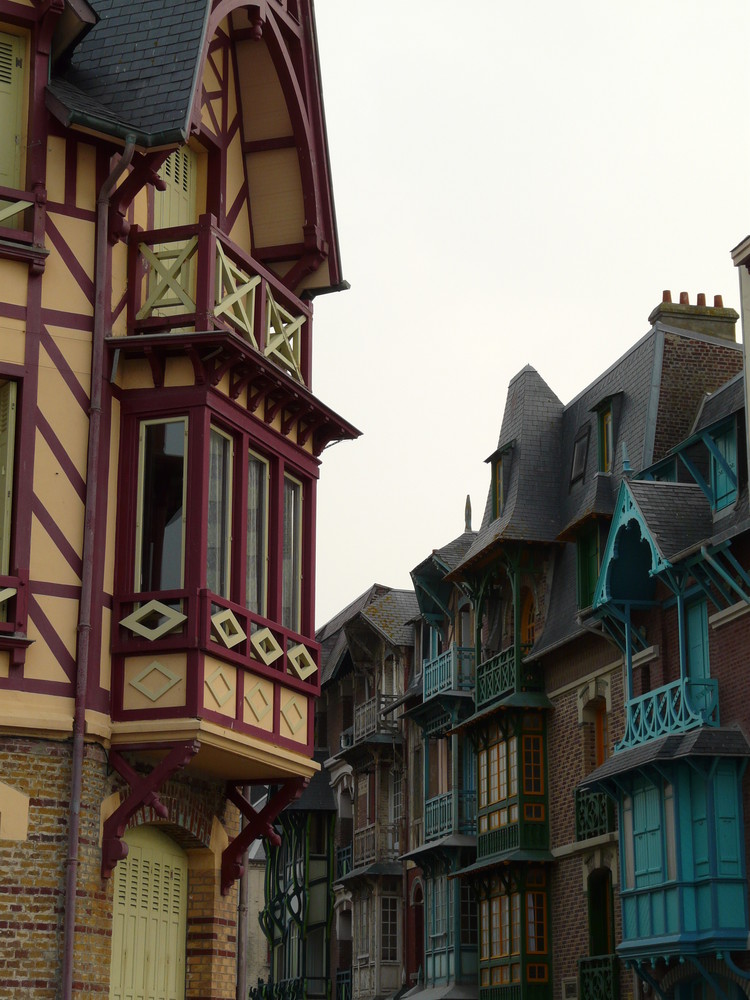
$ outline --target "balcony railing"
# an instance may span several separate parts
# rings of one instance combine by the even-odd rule
[[[352,1000],[352,969],[338,970],[336,974],[336,989],[335,1000]]]
[[[301,383],[310,385],[311,347],[311,311],[308,305],[291,293],[277,277],[230,240],[218,229],[213,215],[203,215],[195,225],[148,231],[133,226],[130,234],[128,328],[130,333],[225,330],[235,333]]]
[[[311,1000],[316,997],[322,1000],[328,996],[329,980],[323,977],[296,977],[278,981],[265,983],[261,980],[256,988],[251,990],[250,995],[253,1000]]]
[[[613,832],[617,829],[614,804],[611,798],[600,792],[593,792],[577,789],[575,793],[576,842]]]
[[[342,848],[338,848],[336,852],[336,875],[339,880],[351,872],[353,865],[353,851],[352,844]]]
[[[396,696],[384,695],[380,694],[355,707],[354,717],[353,738],[355,743],[360,742],[375,734],[394,734],[397,730],[397,724],[382,715],[383,710],[393,704],[396,700]]]
[[[0,257],[29,262],[33,272],[41,272],[44,268],[46,258],[49,252],[44,245],[44,240],[46,209],[46,192],[40,183],[30,192],[0,186]]]
[[[524,665],[521,661],[531,647],[521,646],[518,651],[512,646],[496,654],[477,667],[475,697],[477,710],[489,703],[518,691],[529,690],[537,691],[542,689],[543,684],[540,669],[535,665]]]
[[[476,793],[472,791],[460,791],[455,794],[458,802],[458,823],[454,825],[454,793],[450,792],[430,799],[425,802],[425,840],[429,841],[452,833],[475,834],[476,830]]]
[[[719,726],[718,683],[715,679],[699,680],[683,678],[647,693],[627,703],[625,735],[615,748],[615,753],[664,735],[683,733],[705,725],[713,727]]]
[[[482,859],[520,849],[547,850],[549,845],[549,836],[547,822],[527,822],[516,822],[479,834],[477,842],[477,861]]]
[[[474,686],[475,660],[475,652],[473,648],[454,645],[424,664],[423,689],[423,698],[426,700],[440,693],[447,692],[470,691]]]
[[[618,961],[616,954],[578,959],[580,993],[579,1000],[619,1000],[620,993],[619,988]]]
[[[354,866],[358,867],[378,861],[395,860],[400,853],[398,838],[398,827],[394,824],[383,824],[373,823],[354,831],[354,850],[353,854]]]

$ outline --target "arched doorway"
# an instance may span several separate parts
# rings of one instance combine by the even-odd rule
[[[145,1000],[184,1000],[188,869],[187,854],[163,832],[149,825],[127,830],[124,838],[130,849],[127,858],[117,864],[114,874],[113,898],[112,955],[110,975],[110,1000],[130,1000],[135,997]]]

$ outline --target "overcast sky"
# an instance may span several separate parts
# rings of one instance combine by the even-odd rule
[[[750,152],[748,148],[750,17],[749,0],[569,0],[471,0],[372,4],[357,0],[316,0],[317,24],[343,272],[352,290],[316,299],[313,391],[364,433],[357,442],[337,444],[324,452],[318,496],[317,621],[320,626],[373,582],[407,588],[411,568],[463,530],[465,496],[471,494],[474,529],[480,524],[490,483],[485,461],[497,444],[508,382],[526,363],[533,365],[565,404],[648,330],[647,318],[663,291],[722,294],[725,304],[739,308],[738,280],[728,252],[750,231]]]

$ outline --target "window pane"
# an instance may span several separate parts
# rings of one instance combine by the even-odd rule
[[[11,528],[12,522],[13,470],[15,435],[16,383],[7,381],[0,383],[0,573],[9,574]]]
[[[283,561],[282,572],[282,626],[298,631],[300,627],[301,563],[302,485],[297,481],[285,476],[284,487]]]
[[[183,576],[184,503],[186,458],[185,441],[188,420],[181,418],[176,420],[141,424],[141,483],[139,509],[139,546],[137,552],[136,589],[140,591],[172,590],[181,588]]]
[[[212,428],[210,434],[208,520],[207,527],[207,585],[209,590],[224,597],[229,597],[230,546],[231,476],[232,442],[227,436]]]
[[[248,462],[247,525],[246,586],[246,604],[249,609],[265,616],[266,612],[267,548],[267,519],[269,470],[266,461],[249,452]]]

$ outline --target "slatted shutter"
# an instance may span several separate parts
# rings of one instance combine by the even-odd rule
[[[9,565],[12,516],[13,472],[15,433],[16,399],[16,383],[7,381],[0,384],[0,574],[9,574]]]
[[[24,40],[19,36],[0,32],[0,119],[3,135],[0,145],[0,186],[18,189],[21,185],[21,169],[23,145],[22,129]]]
[[[155,192],[154,203],[154,228],[158,229],[191,224],[197,221],[196,206],[196,182],[197,160],[195,153],[186,146],[172,152],[160,169],[159,175],[166,183],[165,192]]]
[[[184,1000],[187,896],[187,859],[183,851],[162,832],[152,827],[141,827],[125,833],[130,853],[115,869],[114,885],[110,1000]]]

